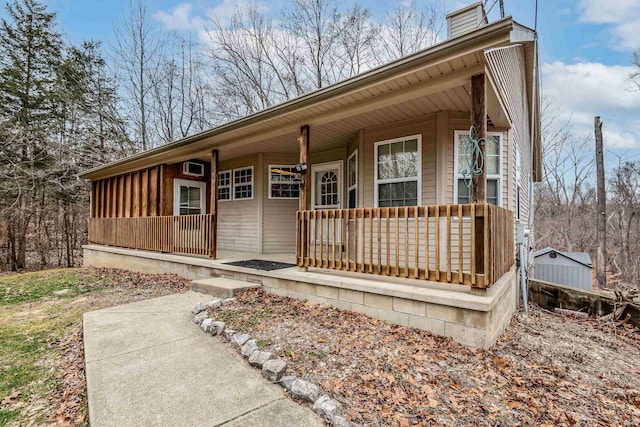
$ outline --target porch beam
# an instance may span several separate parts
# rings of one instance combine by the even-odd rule
[[[476,132],[474,137],[479,140],[486,137],[487,133],[487,106],[486,77],[484,73],[478,75],[472,76],[471,80],[472,86],[472,96],[471,123]],[[486,203],[486,167],[483,167],[481,175],[473,175],[471,201],[473,203]],[[480,147],[483,160],[486,155],[486,147],[483,143]]]
[[[472,97],[471,116],[471,124],[475,129],[475,135],[471,135],[478,140],[487,137],[487,108],[486,75],[483,73],[471,77],[471,93]],[[489,237],[485,233],[487,219],[486,215],[482,218],[475,217],[475,272],[478,274],[483,274],[485,278],[489,277],[488,272],[484,270],[486,265],[485,260],[489,254],[485,253]],[[471,203],[486,203],[486,162],[484,162],[481,174],[473,176],[471,190]],[[486,295],[486,287],[490,286],[490,283],[484,283],[482,287],[472,287],[471,292],[476,295]],[[486,144],[479,145],[482,159],[486,159]],[[474,163],[478,159],[474,158]]]
[[[219,160],[219,154],[218,150],[211,150],[211,171],[210,194],[211,232],[210,253],[209,255],[211,259],[217,259],[217,225],[218,203],[218,182]]]
[[[299,196],[299,210],[310,210],[311,201],[310,198],[310,189],[307,184],[311,182],[309,178],[311,173],[310,162],[309,126],[305,125],[300,128],[299,145],[299,163],[303,163],[307,165],[306,173],[301,174],[301,178]]]
[[[300,134],[298,139],[299,145],[299,163],[304,163],[307,167],[306,171],[301,173],[299,191],[299,211],[303,211],[310,210],[311,202],[309,185],[311,182],[310,176],[311,172],[310,155],[310,143],[309,126],[305,125],[300,128]],[[298,229],[300,237],[298,240],[296,259],[298,260],[307,253],[308,245],[306,225],[305,221],[301,221]],[[299,266],[300,271],[307,271],[307,266]]]

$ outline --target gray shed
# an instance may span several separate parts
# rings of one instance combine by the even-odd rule
[[[592,290],[592,262],[589,254],[584,252],[562,252],[549,247],[534,253],[534,278],[545,281],[559,284],[590,291]]]

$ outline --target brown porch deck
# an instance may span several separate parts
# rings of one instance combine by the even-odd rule
[[[448,205],[299,211],[295,222],[297,241],[297,254],[290,256],[251,254],[242,255],[224,250],[214,251],[216,237],[212,214],[199,215],[123,218],[93,218],[89,220],[89,243],[160,252],[207,256],[222,261],[228,258],[261,259],[277,258],[304,268],[315,267],[346,272],[375,274],[396,279],[403,278],[464,285],[482,289],[489,288],[514,265],[514,212],[488,204],[467,204],[463,205]]]

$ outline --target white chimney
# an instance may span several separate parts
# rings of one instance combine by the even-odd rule
[[[452,39],[475,30],[488,24],[488,20],[486,16],[482,1],[478,1],[478,2],[458,10],[450,13],[446,16],[447,22],[448,39]]]

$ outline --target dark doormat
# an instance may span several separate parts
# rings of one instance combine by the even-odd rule
[[[297,266],[295,264],[291,264],[264,260],[253,259],[251,260],[247,260],[230,262],[224,263],[231,265],[240,267],[249,268],[265,271],[269,271],[287,268],[293,267]]]

